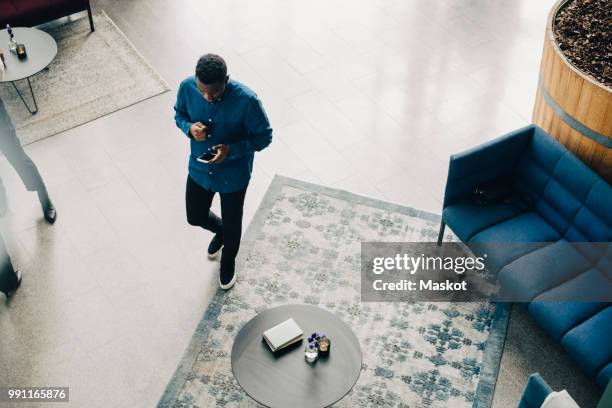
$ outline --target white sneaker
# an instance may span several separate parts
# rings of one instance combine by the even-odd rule
[[[222,279],[222,273],[220,269],[219,276],[219,285],[221,289],[226,290],[227,290],[233,287],[237,279],[237,274],[234,267],[230,274],[232,274],[230,279],[229,273],[226,274],[229,276],[223,276],[223,282]]]

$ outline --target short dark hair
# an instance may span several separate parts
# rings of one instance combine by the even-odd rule
[[[209,53],[202,56],[199,59],[196,66],[196,70],[195,74],[199,81],[205,84],[210,84],[218,82],[225,82],[227,75],[227,67],[223,58],[218,55]]]

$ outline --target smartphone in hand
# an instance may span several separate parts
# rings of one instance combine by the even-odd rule
[[[216,153],[212,151],[210,151],[203,154],[197,158],[197,161],[204,163],[209,163],[216,155]]]

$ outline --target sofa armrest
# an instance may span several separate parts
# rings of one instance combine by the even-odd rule
[[[597,408],[602,408],[611,407],[612,405],[612,381],[611,379],[608,383],[606,388],[597,406]]]
[[[444,199],[444,208],[472,194],[475,188],[483,184],[513,173],[516,162],[531,140],[535,126],[529,125],[483,144],[472,149],[451,156],[450,160]]]
[[[521,400],[519,404],[519,408],[539,408],[542,404],[547,396],[554,390],[550,387],[538,372],[530,375],[529,379],[523,392]]]

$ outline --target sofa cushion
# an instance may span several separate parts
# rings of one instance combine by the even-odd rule
[[[530,160],[536,164],[549,175],[553,174],[562,156],[567,152],[566,148],[555,140],[541,128],[536,127],[533,134],[531,142],[526,153],[528,154]]]
[[[573,220],[571,225],[565,235],[568,240],[573,241],[607,242],[612,241],[612,212],[609,205],[612,201],[612,189],[608,183],[602,179],[598,179],[592,186],[584,200],[584,205],[577,213]]]
[[[515,189],[522,195],[528,195],[535,211],[550,225],[569,241],[578,242],[582,241],[603,242],[612,240],[612,213],[609,209],[609,204],[612,200],[612,190],[607,182],[598,176],[575,156],[540,129],[536,127],[530,144],[518,163],[514,180]]]
[[[560,234],[556,231],[537,214],[533,212],[527,212],[485,229],[474,236],[469,242],[485,242],[508,243],[526,243],[549,242],[554,242],[560,239]]]
[[[560,158],[552,174],[554,180],[561,184],[570,194],[582,202],[584,202],[587,196],[596,182],[602,179],[573,154],[561,146],[566,151]]]
[[[608,364],[612,361],[612,305],[596,314],[578,326],[569,331],[562,339],[561,343],[566,350],[571,354],[574,359],[588,375],[594,377]]]
[[[592,269],[538,296],[529,304],[528,309],[541,326],[552,338],[559,340],[570,330],[612,304],[609,299],[612,294],[612,283],[596,269]],[[579,299],[580,294],[590,297],[586,299]]]
[[[570,244],[566,240],[561,240],[526,254],[513,261],[502,268],[499,273],[499,281],[507,301],[520,302],[529,302],[542,293],[569,280],[579,274],[589,269],[589,261],[585,258]]]
[[[605,388],[612,379],[612,362],[611,362],[600,371],[596,378],[596,382],[600,387]]]
[[[600,270],[608,279],[612,281],[612,242],[608,244],[605,253],[600,257],[595,267]]]
[[[510,202],[504,202],[492,204],[484,206],[475,204],[468,200],[463,201],[445,208],[443,211],[443,219],[460,239],[465,242],[470,240],[472,236],[484,229],[504,221],[522,213],[522,210]]]
[[[604,223],[610,228],[612,228],[612,211],[610,211],[610,202],[612,202],[612,188],[609,183],[602,179],[599,179],[590,190],[585,200],[585,204],[591,211],[594,214]],[[607,241],[612,241],[612,235],[609,235]]]
[[[535,207],[537,212],[569,241],[580,241],[603,242],[609,241],[612,237],[612,226],[609,205],[612,200],[612,191],[609,184],[599,177],[576,157],[567,150],[559,159],[549,181],[538,199]]]
[[[612,229],[607,225],[595,214],[588,207],[581,207],[574,218],[571,225],[565,233],[566,238],[570,241],[579,242],[584,242],[588,241],[593,242],[606,242],[612,239],[611,233]]]
[[[542,193],[548,184],[560,159],[567,150],[539,128],[535,127],[530,143],[519,159],[516,168],[514,179],[515,189],[524,195],[529,194],[534,203],[540,199]]]
[[[486,264],[491,273],[496,273],[503,267],[521,256],[538,249],[537,242],[541,247],[547,242],[553,242],[560,239],[560,234],[549,225],[537,214],[533,212],[529,212],[517,216],[481,231],[475,235],[468,241],[468,245],[476,255],[482,256],[487,255]]]
[[[561,184],[552,177],[547,184],[536,204],[535,209],[544,219],[560,233],[564,234],[570,226],[572,221],[582,206],[582,203]]]
[[[590,241],[591,242],[608,242],[611,240],[610,233],[611,229],[596,216],[585,206],[580,209],[573,222],[573,223],[565,234],[565,236],[569,241],[580,242]],[[601,257],[600,247],[594,247],[584,246],[580,248],[584,255],[595,261]]]

